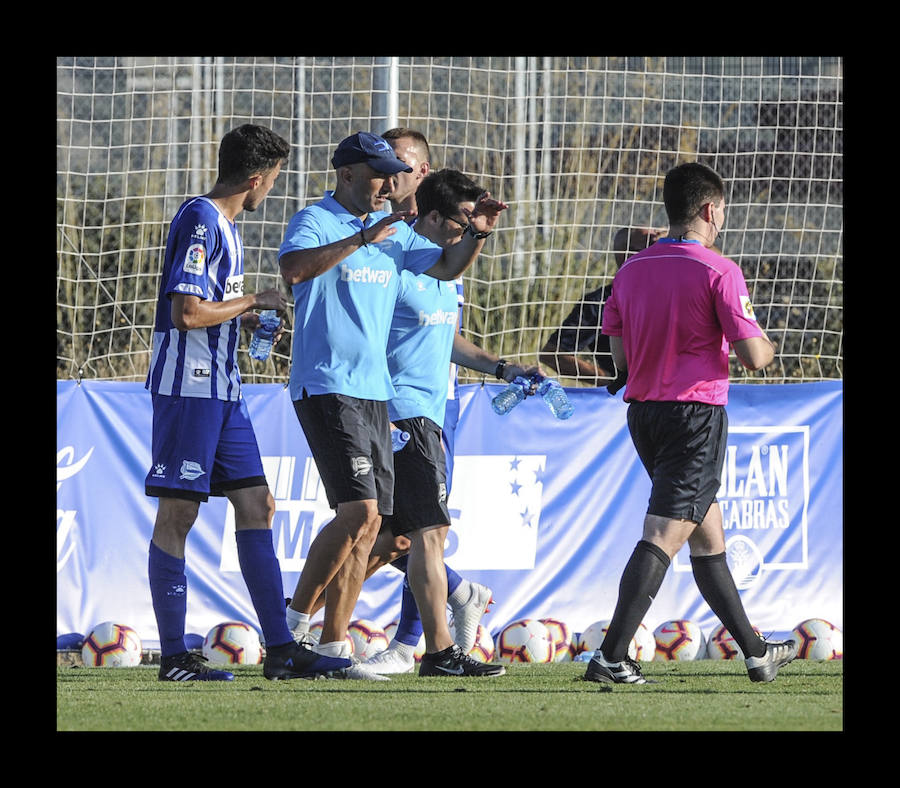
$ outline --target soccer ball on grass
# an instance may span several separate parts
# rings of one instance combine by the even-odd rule
[[[578,643],[574,633],[566,623],[558,619],[552,618],[544,618],[540,620],[546,627],[550,635],[554,642],[554,662],[572,661],[577,652]]]
[[[553,640],[546,626],[538,619],[522,619],[508,624],[496,637],[495,658],[499,661],[505,663],[545,663],[552,662],[555,653]]]
[[[707,649],[706,642],[701,629],[695,622],[685,619],[668,621],[658,626],[654,632],[656,647],[654,659],[658,661],[689,661],[705,658]]]
[[[141,664],[142,654],[142,641],[134,629],[125,625],[107,621],[95,626],[84,641],[82,648],[82,661],[85,666],[96,667],[133,667]]]
[[[352,652],[359,660],[364,662],[376,654],[387,649],[389,642],[384,630],[370,620],[358,619],[351,622],[348,628],[348,636],[352,643]]]
[[[821,618],[812,618],[803,621],[792,630],[792,637],[796,641],[798,649],[797,658],[804,659],[831,660],[843,658],[843,636],[841,631],[831,623]]]
[[[202,654],[210,662],[216,664],[241,665],[254,665],[262,662],[262,647],[258,632],[247,623],[238,621],[226,621],[213,626],[204,638],[202,646]]]

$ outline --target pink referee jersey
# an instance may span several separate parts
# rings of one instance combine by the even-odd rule
[[[624,395],[625,401],[688,401],[725,405],[728,399],[729,344],[735,341],[763,335],[754,315],[743,274],[738,265],[696,242],[661,239],[652,246],[628,259],[616,273],[612,291],[603,311],[602,333],[621,337],[628,366],[628,377]]]

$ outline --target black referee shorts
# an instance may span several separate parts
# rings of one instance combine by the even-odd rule
[[[395,420],[396,428],[410,433],[410,441],[394,455],[395,478],[394,483],[394,510],[392,515],[383,519],[395,536],[405,535],[411,532],[432,526],[450,524],[451,519],[447,504],[446,465],[440,427],[428,418],[418,417],[409,419]]]
[[[341,503],[370,499],[377,500],[379,513],[385,516],[393,511],[394,472],[389,420],[386,402],[359,399],[341,394],[307,395],[293,404],[323,484],[329,504],[334,509]]]
[[[727,444],[728,420],[724,406],[692,402],[635,402],[630,403],[627,413],[627,423],[636,450],[651,479],[652,486],[647,513],[670,519],[690,520],[698,524],[702,522],[719,489]]]

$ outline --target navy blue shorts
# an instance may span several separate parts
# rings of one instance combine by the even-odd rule
[[[433,526],[450,524],[451,519],[447,504],[447,466],[441,436],[441,428],[427,417],[395,420],[396,428],[410,433],[410,439],[403,448],[394,454],[395,481],[394,486],[394,513],[383,519],[395,536],[405,535],[413,531]]]
[[[651,479],[652,485],[647,513],[669,519],[687,520],[700,524],[714,501],[721,483],[721,476],[727,445],[728,419],[724,406],[692,402],[635,402],[630,403],[627,413],[628,426],[637,452]]]
[[[256,438],[245,400],[234,401],[152,394],[152,466],[145,479],[145,491],[148,496],[181,498],[203,502],[210,496],[222,496],[230,490],[267,485]]]
[[[360,399],[335,393],[307,395],[293,404],[314,460],[330,506],[336,509],[339,503],[371,499],[378,502],[379,514],[386,515],[392,513],[393,501],[394,473],[389,419],[385,402]]]

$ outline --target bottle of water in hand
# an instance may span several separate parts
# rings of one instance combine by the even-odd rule
[[[392,451],[395,453],[402,449],[410,439],[410,434],[406,431],[402,431],[396,428],[391,428]]]
[[[540,382],[537,393],[540,395],[550,410],[556,418],[561,420],[568,419],[574,413],[574,408],[570,402],[564,389],[555,379],[549,378],[545,378]]]
[[[249,355],[253,358],[262,361],[267,359],[273,346],[273,336],[280,323],[280,319],[275,310],[265,310],[259,313],[259,326],[252,337],[249,348]]]
[[[504,415],[508,413],[523,400],[530,391],[532,385],[532,381],[524,377],[517,376],[503,391],[492,399],[492,407],[495,413],[499,415]]]

